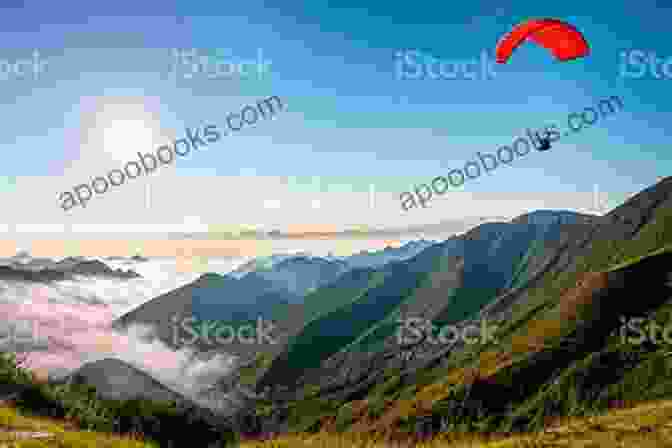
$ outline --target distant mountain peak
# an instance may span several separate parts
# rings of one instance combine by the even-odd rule
[[[584,214],[568,210],[536,210],[531,212],[521,215],[511,220],[510,222],[516,224],[526,224],[547,225],[561,223],[576,223],[593,217],[590,215]]]
[[[229,278],[225,275],[223,275],[216,273],[208,272],[203,274],[195,280],[198,282],[215,281],[225,280],[223,279]]]
[[[15,255],[11,257],[11,259],[19,261],[24,260],[28,260],[32,259],[32,258],[31,254],[27,251],[23,250],[18,250]]]

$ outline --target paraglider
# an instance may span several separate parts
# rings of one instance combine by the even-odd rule
[[[548,137],[544,138],[540,138],[540,147],[536,149],[539,151],[545,151],[551,149],[550,138]]]
[[[516,49],[527,39],[551,51],[556,58],[562,62],[585,57],[589,52],[589,46],[583,35],[573,26],[565,22],[555,19],[548,18],[530,20],[517,25],[498,42],[496,49],[496,63],[506,63],[515,49]]]

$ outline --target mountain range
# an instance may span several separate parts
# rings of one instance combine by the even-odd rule
[[[46,258],[34,258],[24,252],[20,252],[12,257],[0,259],[0,280],[8,280],[38,282],[48,282],[74,279],[75,276],[105,278],[112,278],[126,280],[141,277],[138,273],[132,270],[112,269],[101,261],[88,259],[81,257],[69,257],[56,261]]]
[[[156,297],[117,319],[114,327],[121,329],[133,324],[152,325],[156,330],[156,335],[165,343],[176,348],[180,345],[175,343],[176,334],[185,335],[189,330],[179,331],[179,327],[187,319],[192,318],[196,320],[195,324],[205,321],[218,321],[223,325],[238,327],[249,324],[255,326],[259,318],[277,323],[277,328],[270,334],[283,341],[296,332],[304,322],[303,313],[304,298],[343,276],[348,279],[347,273],[360,270],[359,266],[381,266],[392,261],[409,258],[433,243],[423,241],[411,242],[399,248],[387,248],[378,252],[362,252],[349,257],[315,257],[304,254],[278,255],[254,259],[230,273],[225,275],[211,273],[203,275],[193,282],[178,289]],[[202,351],[214,350],[242,355],[270,349],[260,345],[234,342],[214,347],[199,338],[193,346]]]
[[[358,265],[329,257],[317,260],[306,255],[273,259],[260,269],[250,269],[239,278],[207,274],[192,284],[152,300],[120,319],[122,325],[151,320],[160,328],[177,311],[226,320],[249,319],[253,310],[278,324],[279,345],[256,345],[236,376],[223,376],[211,392],[230,392],[238,381],[251,389],[234,413],[238,425],[252,432],[314,431],[318,429],[383,434],[432,433],[451,430],[504,431],[541,429],[549,417],[586,414],[607,408],[614,402],[672,398],[672,365],[666,345],[645,340],[637,345],[622,342],[623,322],[634,316],[664,322],[672,317],[672,178],[667,178],[635,195],[603,217],[558,210],[535,211],[508,221],[486,223],[444,241],[427,244],[412,256],[386,262]],[[419,318],[440,327],[453,324],[456,328],[487,321],[496,327],[494,337],[482,344],[460,340],[439,344],[425,336],[403,345],[398,341],[399,319]]]
[[[672,317],[669,301],[672,294],[672,177],[639,193],[603,217],[540,210],[505,223],[487,223],[427,249],[412,259],[371,272],[370,283],[340,295],[324,290],[324,295],[340,302],[316,314],[272,361],[257,373],[256,392],[268,394],[253,408],[241,409],[239,415],[254,416],[265,430],[312,431],[316,429],[382,433],[433,433],[454,429],[501,431],[540,429],[550,416],[587,414],[619,402],[669,397],[672,392],[666,346],[647,342],[634,346],[620,342],[623,319],[639,316],[663,322]],[[459,327],[487,319],[498,327],[495,340],[482,345],[457,341],[447,344],[432,344],[426,337],[403,347],[396,339],[396,318],[418,317],[439,325],[453,324]]]

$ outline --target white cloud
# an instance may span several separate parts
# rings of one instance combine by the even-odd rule
[[[340,228],[358,225],[377,227],[395,227],[436,223],[443,220],[460,219],[478,216],[514,216],[538,209],[591,210],[594,202],[594,192],[470,192],[463,188],[432,197],[425,208],[417,207],[406,211],[402,209],[398,192],[382,191],[377,184],[375,191],[348,192],[328,191],[317,193],[291,191],[290,186],[279,177],[215,176],[180,176],[172,172],[159,172],[139,179],[99,195],[93,195],[86,208],[76,207],[65,213],[56,194],[46,192],[59,190],[58,185],[63,180],[47,177],[19,178],[19,185],[26,183],[25,196],[10,201],[11,217],[17,223],[54,223],[50,224],[20,224],[17,229],[23,237],[33,233],[49,233],[70,231],[74,233],[121,234],[144,233],[150,234],[169,233],[208,232],[208,225],[244,223],[262,223],[266,229],[299,225],[325,225]],[[149,209],[145,199],[147,185],[151,185],[152,197]],[[13,222],[0,226],[0,231],[12,232]],[[601,197],[612,197],[611,193],[600,191]]]
[[[66,226],[62,224],[16,224],[15,228],[17,233],[56,233],[61,233],[66,231]]]
[[[264,200],[263,205],[265,209],[279,209],[282,207],[282,203],[280,200],[274,199],[266,199],[268,200]]]

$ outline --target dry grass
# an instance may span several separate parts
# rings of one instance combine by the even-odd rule
[[[442,448],[580,448],[672,448],[672,401],[658,401],[643,404],[629,409],[612,410],[607,414],[595,417],[573,418],[560,419],[546,428],[543,432],[513,436],[472,434],[456,435],[442,434],[429,441],[385,441],[361,434],[344,434],[338,435],[324,432],[313,435],[290,435],[262,442],[243,442],[240,448],[391,448],[395,447]]]
[[[78,430],[66,422],[45,418],[30,417],[19,415],[16,409],[8,407],[0,407],[0,448],[143,448],[156,448],[156,445],[143,441],[138,437],[123,437],[89,431]],[[49,437],[41,438],[27,438],[16,433],[28,433],[48,433]]]

